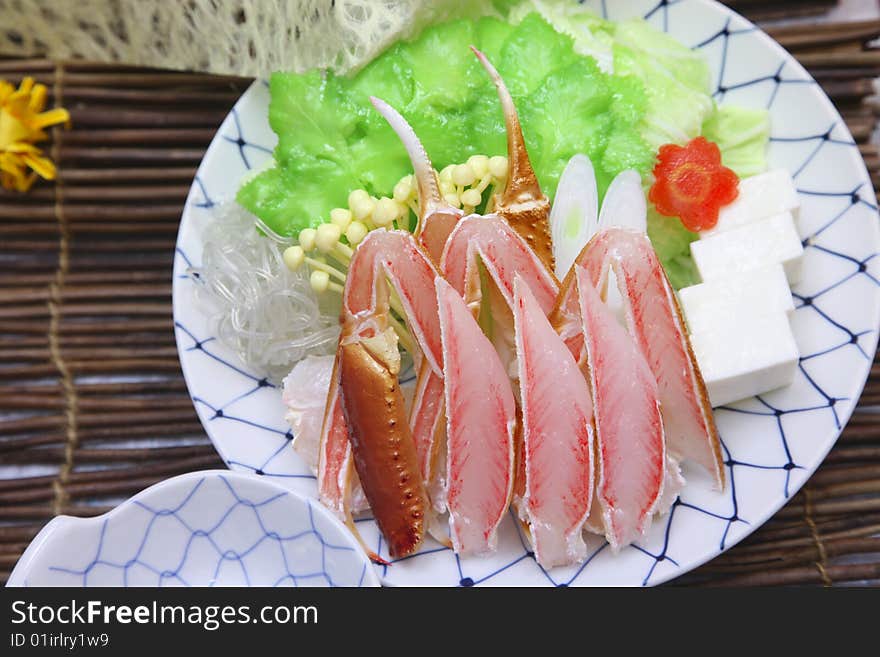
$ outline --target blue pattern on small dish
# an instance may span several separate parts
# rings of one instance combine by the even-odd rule
[[[670,514],[658,521],[642,541],[614,555],[600,539],[590,539],[590,559],[579,567],[546,571],[536,563],[513,517],[501,527],[498,553],[485,559],[461,559],[443,547],[430,543],[417,555],[378,569],[386,583],[456,586],[491,585],[655,585],[688,571],[736,544],[764,522],[794,495],[826,456],[852,412],[865,381],[876,349],[880,316],[880,229],[873,187],[857,147],[838,112],[802,66],[750,22],[712,0],[587,0],[586,4],[612,20],[640,16],[704,53],[710,63],[717,102],[769,109],[772,120],[770,165],[788,169],[795,177],[802,204],[800,227],[806,249],[803,280],[794,290],[797,308],[791,323],[802,354],[797,380],[788,388],[715,410],[730,484],[723,494],[712,492],[709,480],[695,470],[684,470],[689,482]],[[174,303],[178,345],[184,374],[201,420],[222,457],[231,468],[260,474],[314,497],[315,479],[289,446],[292,435],[284,424],[279,391],[264,385],[212,337],[205,318],[192,306],[192,282],[184,278],[188,261],[200,262],[200,232],[215,202],[233,197],[240,177],[266,163],[276,140],[267,123],[268,88],[255,82],[222,125],[199,170],[182,221],[175,264]],[[387,550],[371,518],[359,519],[358,527],[369,545],[386,558]]]
[[[364,551],[348,530],[317,502],[294,493],[270,481],[255,476],[229,471],[205,471],[183,475],[156,484],[102,516],[87,519],[59,516],[45,526],[24,553],[10,577],[8,586],[378,586],[378,579]]]

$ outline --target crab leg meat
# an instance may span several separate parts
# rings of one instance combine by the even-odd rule
[[[471,216],[460,221],[448,240],[441,262],[441,268],[446,279],[464,298],[474,317],[479,317],[483,294],[480,272],[480,261],[484,266],[490,282],[488,293],[492,311],[493,325],[492,340],[500,354],[513,359],[503,363],[511,379],[518,376],[515,355],[513,309],[515,305],[514,284],[517,275],[525,281],[543,313],[548,314],[555,306],[558,290],[557,281],[521,236],[505,221],[495,214],[483,217]],[[521,510],[525,487],[522,440],[516,440],[517,465],[514,498],[514,506]]]
[[[483,333],[460,295],[443,278],[437,277],[436,286],[443,348],[447,415],[447,451],[448,481],[447,502],[452,543],[456,552],[463,555],[482,554],[493,551],[497,543],[497,529],[510,503],[514,471],[514,433],[516,418],[516,407],[507,374],[492,345]]]
[[[432,370],[439,374],[443,372],[439,328],[437,321],[436,300],[429,292],[437,273],[435,267],[418,246],[411,234],[405,231],[376,230],[369,233],[356,251],[350,265],[343,296],[343,333],[364,335],[368,337],[384,329],[383,318],[387,318],[389,310],[386,276],[398,293],[409,325],[417,342]]]
[[[582,529],[590,511],[593,489],[593,411],[589,388],[574,358],[552,327],[544,312],[522,278],[517,276],[514,285],[514,314],[522,419],[525,491],[519,509],[528,523],[537,561],[545,568],[581,562],[587,554],[582,536]]]
[[[412,163],[419,197],[418,238],[419,243],[433,261],[439,264],[443,249],[450,234],[462,215],[462,211],[450,205],[441,195],[436,173],[424,148],[411,126],[396,110],[380,99],[371,96],[371,103],[395,131],[406,149]],[[439,481],[436,464],[442,440],[443,422],[443,381],[439,374],[426,363],[421,363],[418,369],[416,388],[409,420],[419,459],[421,475],[428,486],[434,508],[441,513],[445,508],[443,481]]]
[[[608,267],[613,266],[620,290],[629,331],[642,351],[657,382],[669,452],[678,460],[689,459],[703,467],[714,479],[718,490],[724,489],[725,479],[719,440],[704,383],[692,351],[676,297],[646,234],[621,228],[607,228],[596,235],[578,257],[576,263],[586,269],[595,287],[606,288]],[[575,279],[572,271],[563,283],[558,304],[550,319],[572,350],[577,353],[583,338],[576,305]]]
[[[445,485],[443,473],[438,469],[438,459],[443,448],[443,433],[446,425],[442,422],[444,411],[444,379],[432,371],[425,361],[418,371],[415,391],[409,417],[409,422],[417,452],[421,474],[427,485],[433,508],[440,514],[445,510]]]
[[[478,256],[502,294],[509,308],[514,308],[514,279],[517,274],[525,280],[542,310],[548,314],[555,306],[559,283],[524,240],[504,221],[493,214],[484,217],[472,216],[461,220],[453,231],[446,245],[441,262],[442,272],[451,285],[463,296],[476,316],[482,298],[478,262]]]
[[[390,325],[389,282],[397,289],[406,318],[424,356],[424,361],[436,375],[442,376],[442,352],[436,298],[432,293],[437,271],[409,233],[402,231],[373,231],[362,242],[351,261],[343,297],[342,329],[337,357],[338,385],[331,385],[322,436],[319,478],[323,498],[344,518],[350,517],[348,486],[351,477],[344,445],[346,437],[350,445],[351,457],[370,507],[394,557],[404,556],[417,550],[423,539],[429,505],[398,379],[400,364],[396,335]]]
[[[549,271],[554,271],[554,261],[549,220],[550,202],[541,190],[536,175],[530,162],[517,112],[512,97],[496,69],[482,52],[472,46],[472,50],[488,73],[496,87],[502,107],[506,125],[509,171],[507,182],[504,189],[496,199],[494,212],[508,221],[538,255]]]
[[[588,272],[576,263],[574,268],[582,321],[585,348],[589,364],[589,377],[594,407],[597,444],[597,487],[596,494],[607,539],[615,550],[634,541],[647,530],[661,496],[665,477],[665,443],[656,381],[639,348],[601,299]]]

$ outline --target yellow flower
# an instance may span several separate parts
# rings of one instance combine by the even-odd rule
[[[38,175],[49,180],[54,179],[56,171],[54,163],[33,143],[47,140],[48,136],[43,129],[57,124],[69,122],[69,112],[60,108],[44,112],[47,93],[45,85],[35,84],[33,78],[27,77],[21,83],[18,89],[6,81],[0,79],[0,183],[5,188],[25,192],[30,188]]]

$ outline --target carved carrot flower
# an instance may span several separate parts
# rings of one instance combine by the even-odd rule
[[[45,85],[35,83],[31,77],[25,77],[17,90],[9,83],[0,79],[0,184],[7,189],[25,192],[32,186],[37,176],[50,180],[55,178],[55,164],[34,144],[48,139],[45,128],[69,121],[69,111],[59,108],[45,111],[47,92]]]
[[[686,228],[695,232],[712,228],[717,224],[720,209],[737,199],[739,179],[732,170],[722,165],[720,148],[703,137],[698,137],[682,147],[674,144],[664,145],[660,149],[654,172],[656,180],[649,193],[649,198],[661,215],[672,217],[679,217]]]

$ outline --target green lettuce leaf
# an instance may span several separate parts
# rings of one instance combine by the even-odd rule
[[[657,150],[662,144],[673,143],[682,144],[699,135],[704,122],[713,111],[714,105],[710,93],[710,71],[707,63],[699,52],[692,51],[669,36],[656,30],[641,19],[617,23],[614,29],[614,68],[616,75],[634,75],[643,82],[648,96],[648,107],[642,128],[642,135],[652,149]]]
[[[416,90],[414,102],[421,108],[429,107],[441,112],[452,111],[471,104],[477,94],[486,86],[485,76],[481,74],[481,66],[468,47],[476,42],[475,21],[462,19],[431,26],[424,30],[418,39],[405,44],[399,51],[405,63],[409,65]],[[378,59],[384,59],[394,54],[385,52]]]
[[[536,90],[519,104],[528,148],[543,188],[550,198],[554,195],[559,176],[570,158],[578,152],[587,154],[593,162],[601,197],[616,174],[630,166],[644,173],[653,161],[653,155],[638,133],[638,111],[624,110],[617,114],[614,107],[622,106],[615,94],[616,79],[601,72],[593,59],[584,59],[549,75]]]
[[[574,2],[535,2],[531,0],[526,0],[510,10],[508,20],[516,24],[531,13],[536,11],[558,31],[571,37],[574,42],[574,48],[577,53],[595,59],[604,72],[613,72],[613,48],[612,23],[606,21],[593,12]]]
[[[500,61],[501,54],[501,50],[514,28],[510,22],[493,17],[482,17],[476,23],[475,30],[477,42],[480,48],[492,62]]]
[[[753,176],[767,170],[767,147],[770,135],[770,119],[767,110],[727,106],[719,106],[702,126],[702,134],[708,139],[718,144],[722,154],[722,162],[742,178]]]
[[[499,69],[519,108],[523,129],[539,181],[551,199],[563,167],[573,154],[583,151],[593,159],[602,192],[622,168],[634,168],[646,174],[654,157],[638,131],[650,104],[643,83],[634,77],[612,76],[601,70],[594,59],[579,54],[571,37],[557,31],[537,13],[529,13],[515,25],[495,18],[465,19],[429,26],[414,40],[397,43],[350,78],[315,71],[304,74],[275,73],[270,80],[270,125],[279,137],[274,157],[278,166],[243,185],[238,200],[279,233],[293,236],[327,216],[333,207],[344,206],[349,192],[360,187],[377,196],[389,195],[395,183],[412,168],[402,145],[368,100],[375,95],[389,102],[412,124],[437,169],[463,161],[473,154],[496,155],[506,153],[506,136],[496,90],[468,47],[472,44],[485,50]]]
[[[260,173],[245,183],[237,193],[237,202],[263,220],[270,228],[282,234],[292,235],[307,227],[314,227],[326,220],[326,209],[344,205],[347,201],[347,191],[355,182],[348,178],[346,172],[331,162],[317,160],[312,167],[302,167],[302,172],[298,173],[276,166]]]
[[[700,282],[700,278],[695,265],[690,255],[690,244],[698,238],[697,234],[689,231],[683,226],[678,218],[665,217],[659,214],[654,208],[649,206],[648,217],[648,235],[673,287],[677,290]]]
[[[555,70],[566,67],[578,61],[585,63],[591,61],[578,57],[573,48],[573,42],[571,38],[558,32],[536,12],[526,16],[515,28],[501,49],[500,60],[493,61],[511,94],[515,98],[528,95],[538,87],[545,78]]]

